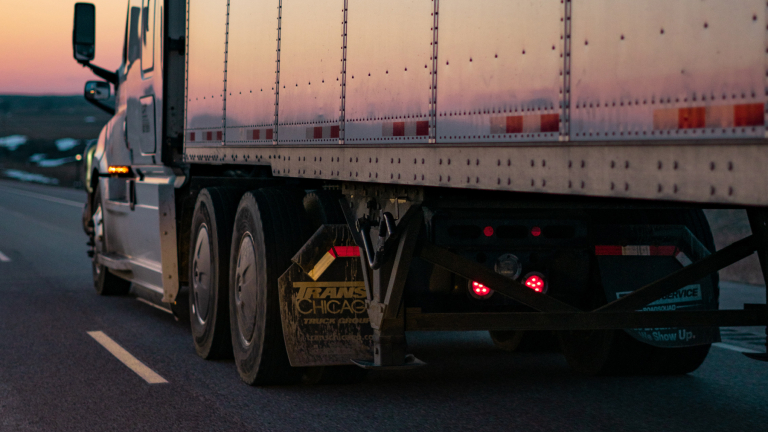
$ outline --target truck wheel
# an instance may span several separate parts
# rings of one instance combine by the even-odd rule
[[[188,296],[191,330],[195,348],[199,356],[206,359],[214,359],[231,357],[232,350],[229,334],[228,295],[229,267],[234,209],[235,202],[231,192],[225,188],[208,188],[201,191],[196,202],[191,225],[189,292]]]
[[[571,368],[580,373],[588,375],[680,375],[692,372],[702,364],[709,352],[711,345],[674,348],[660,348],[640,342],[622,330],[609,330],[607,331],[590,331],[562,332],[558,333],[561,349]],[[706,218],[700,209],[683,212],[659,212],[649,217],[651,224],[675,224],[687,226],[709,251],[715,251],[714,240]],[[606,302],[599,275],[599,271],[595,265],[591,287],[595,288],[592,304],[596,307]],[[711,277],[716,297],[719,293],[718,286],[719,278],[716,272]]]
[[[90,239],[90,243],[92,250],[92,271],[95,289],[98,294],[103,296],[118,295],[126,295],[130,290],[131,282],[112,274],[108,268],[98,262],[98,255],[105,251],[105,232],[100,189],[97,188],[94,194],[92,203],[90,207],[92,210],[90,228],[88,232]]]
[[[266,188],[245,193],[238,206],[233,235],[230,271],[230,307],[231,337],[236,365],[241,378],[250,385],[267,385],[296,383],[301,381],[304,369],[290,367],[284,340],[279,304],[278,279],[290,266],[292,256],[301,248],[308,237],[308,226],[300,195],[290,190],[274,188]]]

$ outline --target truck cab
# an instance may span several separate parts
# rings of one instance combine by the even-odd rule
[[[94,278],[108,274],[118,276],[146,294],[160,298],[164,296],[163,283],[178,286],[176,271],[169,267],[163,275],[163,242],[167,239],[169,246],[165,254],[176,254],[175,222],[161,233],[162,218],[174,218],[173,209],[160,213],[162,199],[173,201],[174,185],[183,183],[185,176],[175,163],[181,150],[180,139],[183,122],[183,23],[168,19],[167,9],[184,8],[183,1],[130,0],[127,7],[122,64],[114,73],[108,73],[91,63],[95,49],[95,38],[85,37],[85,42],[93,41],[93,49],[76,49],[84,44],[77,36],[85,32],[87,37],[94,31],[89,25],[84,31],[83,23],[95,23],[95,6],[83,3],[76,4],[76,31],[73,35],[76,59],[98,75],[107,78],[106,82],[93,81],[86,84],[85,98],[110,113],[110,107],[103,106],[103,95],[91,90],[111,85],[115,91],[114,115],[102,130],[94,153],[87,168],[90,174],[89,203],[85,210],[86,231],[94,231]],[[117,283],[125,289],[129,285]],[[177,79],[166,79],[175,74]]]

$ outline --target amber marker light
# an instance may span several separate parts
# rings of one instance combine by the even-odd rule
[[[111,174],[128,174],[130,169],[129,167],[125,166],[109,166],[108,169],[108,173]]]

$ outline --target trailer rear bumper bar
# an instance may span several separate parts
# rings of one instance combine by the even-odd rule
[[[405,330],[410,331],[482,331],[486,330],[505,331],[536,330],[608,330],[612,329],[714,326],[720,327],[731,326],[761,326],[768,325],[768,316],[765,305],[753,305],[744,310],[688,311],[622,312],[549,312],[477,313],[423,313],[407,310],[405,317]]]

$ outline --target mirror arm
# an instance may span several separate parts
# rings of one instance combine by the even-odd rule
[[[118,75],[116,72],[112,72],[92,64],[86,61],[78,61],[85,67],[89,67],[94,74],[103,79],[111,83],[117,88],[118,84]]]
[[[110,115],[114,116],[116,110],[112,107],[104,104],[99,101],[87,99],[85,100],[94,105],[100,109],[104,111]]]

